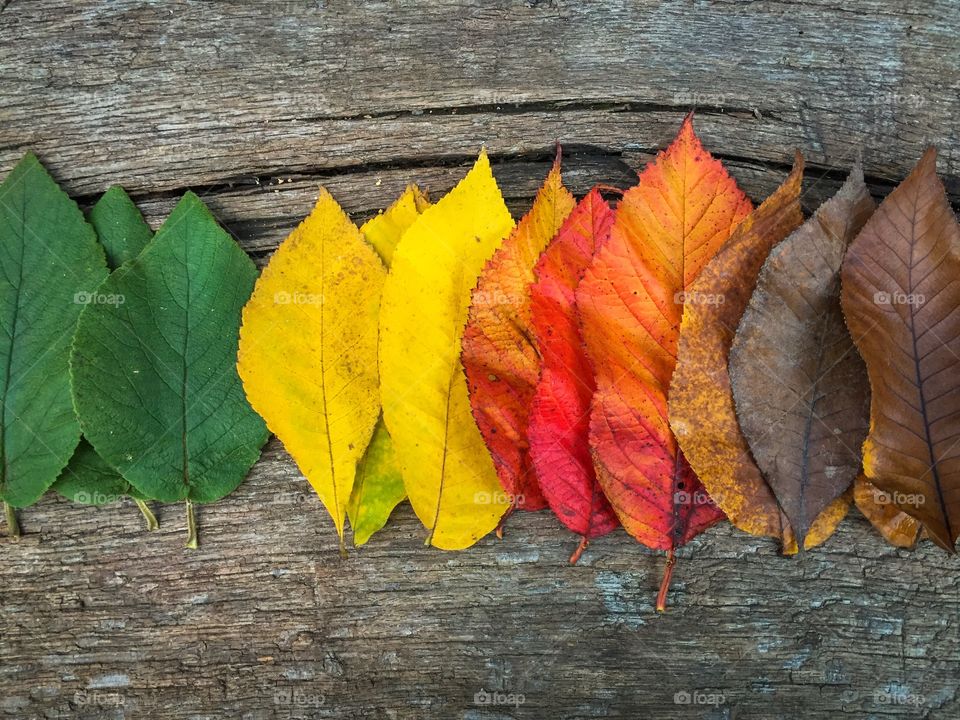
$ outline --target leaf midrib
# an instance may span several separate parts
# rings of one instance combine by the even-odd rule
[[[923,421],[924,437],[927,447],[931,473],[939,502],[939,506],[948,538],[952,540],[953,533],[938,469],[927,411],[927,405],[917,343],[918,339],[915,326],[915,304],[908,301],[907,306],[912,348],[912,355],[919,398],[921,416]],[[910,262],[908,268],[908,298],[914,294],[913,273],[917,238],[916,233],[917,216],[920,196],[919,190],[913,197],[913,208],[910,226]]]

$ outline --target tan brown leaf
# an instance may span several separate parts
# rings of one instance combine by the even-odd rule
[[[787,517],[799,543],[803,544],[815,519],[850,487],[861,470],[861,447],[868,429],[869,389],[865,367],[846,328],[840,305],[839,271],[847,248],[876,207],[865,185],[859,164],[837,194],[820,207],[815,215],[773,249],[761,269],[754,292],[743,315],[730,352],[729,372],[738,418],[756,462]]]
[[[721,507],[735,526],[752,534],[773,536],[782,539],[785,553],[797,548],[788,522],[781,512],[775,496],[754,462],[737,420],[727,365],[729,351],[737,326],[752,293],[760,268],[771,248],[801,224],[803,219],[799,198],[803,172],[803,159],[798,153],[791,173],[782,185],[747,218],[687,291],[681,328],[677,366],[671,382],[669,404],[671,425],[686,457],[715,502]]]

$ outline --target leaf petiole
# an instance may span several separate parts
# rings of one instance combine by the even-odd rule
[[[576,564],[587,547],[589,543],[589,540],[585,534],[582,538],[578,546],[572,554],[568,562],[572,565]]]
[[[197,529],[195,509],[192,501],[187,498],[186,503],[188,538],[185,548],[194,549],[199,548]]]
[[[154,514],[144,501],[139,499],[133,498],[133,499],[146,521],[147,525],[147,530],[150,531],[156,530],[160,527]]]
[[[21,532],[14,507],[4,502],[4,508],[6,521],[8,528],[8,533],[11,538],[18,538],[21,536]]]
[[[673,571],[676,561],[674,551],[672,548],[668,550],[664,573],[656,602],[656,609],[660,614],[666,610],[666,601],[672,578]]]

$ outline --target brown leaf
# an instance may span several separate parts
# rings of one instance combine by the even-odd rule
[[[758,272],[771,248],[802,223],[803,219],[799,198],[803,172],[803,158],[798,154],[791,174],[775,192],[743,222],[701,274],[687,289],[680,335],[677,366],[670,385],[669,406],[670,422],[685,456],[713,499],[737,527],[753,534],[768,535],[783,539],[785,549],[790,550],[792,535],[773,494],[754,462],[737,421],[727,367],[727,358],[737,325],[752,293]]]
[[[859,164],[839,192],[802,226],[772,250],[760,273],[755,291],[742,318],[730,353],[729,373],[739,421],[754,458],[787,517],[799,544],[803,544],[815,519],[850,487],[861,468],[861,447],[868,429],[869,389],[865,367],[855,349],[840,308],[839,273],[845,251],[876,207],[865,185]]]
[[[922,527],[919,522],[902,511],[894,504],[891,496],[878,488],[861,475],[854,481],[854,498],[856,506],[886,540],[894,546],[910,548],[914,547],[919,539]]]
[[[864,474],[869,481],[891,495],[898,508],[921,521],[935,542],[952,552],[960,530],[960,373],[957,368],[960,351],[960,230],[936,172],[936,150],[929,149],[909,176],[886,198],[851,245],[842,268],[842,303],[847,322],[867,367],[872,391],[869,434],[864,445]]]

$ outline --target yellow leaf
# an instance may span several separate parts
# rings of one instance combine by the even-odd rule
[[[459,355],[471,292],[485,263],[514,226],[492,174],[486,152],[482,152],[471,172],[446,196],[425,211],[407,231],[397,246],[384,288],[380,328],[380,376],[384,418],[391,435],[411,505],[428,532],[427,542],[441,549],[463,549],[495,528],[510,504],[501,489],[495,468],[471,413],[465,376]]]
[[[377,320],[386,272],[380,259],[330,194],[323,188],[315,208],[278,248],[257,282],[254,292],[244,309],[239,348],[238,369],[250,403],[285,446],[333,518],[343,548],[344,515],[354,481],[356,465],[372,435],[379,411],[377,364]]]
[[[376,250],[386,265],[390,266],[394,250],[403,234],[430,204],[426,197],[416,185],[412,184],[407,187],[402,195],[386,210],[363,224],[360,229],[365,238]]]
[[[381,419],[377,423],[373,436],[357,468],[355,482],[347,509],[355,545],[364,545],[373,534],[383,528],[395,507],[407,497],[399,467],[394,454],[392,440]],[[396,246],[403,234],[430,204],[416,185],[410,185],[390,207],[363,225],[360,229],[366,240],[374,246],[388,267]]]

